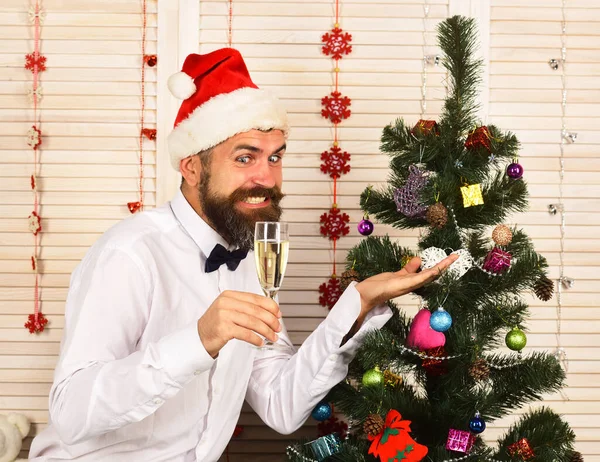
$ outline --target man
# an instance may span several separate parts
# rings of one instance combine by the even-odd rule
[[[262,295],[252,258],[243,258],[252,246],[255,221],[277,221],[281,214],[282,161],[288,129],[286,115],[279,102],[253,84],[240,53],[232,49],[222,49],[206,55],[189,55],[181,72],[169,79],[170,90],[184,100],[168,142],[173,165],[183,176],[181,191],[165,206],[133,216],[108,230],[90,250],[73,273],[66,307],[64,337],[51,391],[49,426],[32,442],[31,457],[39,461],[217,461],[232,435],[245,398],[267,425],[286,435],[298,429],[325,394],[346,376],[348,365],[368,330],[382,327],[392,314],[384,303],[435,278],[453,259],[447,259],[431,270],[415,273],[421,263],[415,258],[401,272],[382,274],[350,286],[323,322],[295,353],[282,321],[278,304]],[[262,350],[262,337],[277,342],[288,350]]]

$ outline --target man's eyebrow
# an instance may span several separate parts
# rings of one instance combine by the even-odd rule
[[[242,150],[247,150],[252,152],[261,153],[262,151],[263,150],[255,146],[247,144],[240,144],[234,148],[234,152],[236,152]]]
[[[234,152],[245,150],[256,153],[261,153],[264,151],[258,147],[252,145],[246,144],[240,144],[234,148]],[[273,152],[273,154],[276,154],[281,152],[285,150],[287,146],[286,146],[285,142],[283,145]]]

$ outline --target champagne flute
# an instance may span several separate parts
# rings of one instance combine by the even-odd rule
[[[289,248],[288,224],[281,222],[257,222],[255,226],[255,241],[254,246],[255,262],[259,281],[265,296],[274,299],[280,289],[284,276],[287,264]],[[277,345],[265,338],[265,344],[260,348],[271,349],[287,349],[287,346]]]

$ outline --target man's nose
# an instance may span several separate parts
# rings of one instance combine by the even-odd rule
[[[256,166],[256,170],[254,173],[253,182],[257,185],[267,188],[271,188],[275,186],[276,182],[274,168],[271,167],[268,162],[262,163]]]

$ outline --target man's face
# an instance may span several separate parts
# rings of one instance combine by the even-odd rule
[[[281,191],[282,179],[282,158],[285,152],[285,137],[280,130],[265,132],[252,130],[232,137],[214,148],[208,165],[203,165],[202,175],[198,187],[199,199],[203,214],[215,230],[231,244],[249,250],[253,247],[255,223],[259,221],[278,221],[282,212],[279,204],[283,196]]]

